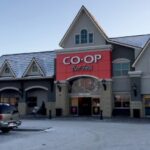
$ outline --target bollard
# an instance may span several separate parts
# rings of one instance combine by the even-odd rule
[[[103,112],[104,111],[100,110],[100,120],[103,120]]]
[[[49,110],[49,119],[53,118],[52,117],[51,114],[51,110]]]

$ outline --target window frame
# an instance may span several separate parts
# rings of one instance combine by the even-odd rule
[[[80,33],[80,42],[81,42],[81,44],[87,44],[88,43],[88,32],[87,29],[82,29]],[[83,32],[83,31],[85,31]],[[85,32],[85,33],[84,32]]]
[[[80,44],[80,34],[75,34],[75,43],[76,45]],[[77,37],[76,39],[77,35],[79,39],[78,38],[78,43],[77,41]]]
[[[32,64],[31,71],[33,73],[38,73],[38,67],[36,63],[35,62]],[[36,71],[35,69],[36,67]]]
[[[131,96],[130,93],[114,93],[113,95],[113,99],[114,109],[130,109]],[[124,99],[125,100],[121,99],[120,101],[117,102],[120,102],[121,106],[120,107],[118,106],[119,107],[115,106],[115,101],[116,103],[115,98],[117,96],[121,96],[119,97],[128,96],[129,100],[128,101]],[[127,107],[124,105],[126,101],[127,102],[129,103]]]
[[[75,34],[74,37],[74,43],[77,45],[82,44],[80,45],[85,44],[93,44],[94,42],[94,33],[93,32],[89,32],[88,30],[84,28],[85,29],[80,30],[80,32]],[[86,35],[86,42],[82,42],[82,31],[85,30],[87,32]],[[90,33],[92,36],[92,40],[90,43]],[[78,37],[78,43],[77,40],[77,35]]]
[[[125,58],[118,58],[120,59],[115,59],[112,63],[112,73],[113,77],[123,77],[124,75],[124,77],[128,76],[128,73],[130,70],[131,69],[130,60],[129,60]],[[127,65],[126,64],[128,65],[128,69],[123,69],[123,65]],[[120,69],[115,69],[115,65],[120,65]],[[116,75],[116,73],[118,70],[119,75]],[[127,71],[127,73],[122,73],[125,71]]]
[[[93,42],[94,44],[94,33],[90,32],[88,34],[88,43],[92,44]],[[92,42],[90,42],[90,33],[92,36]]]

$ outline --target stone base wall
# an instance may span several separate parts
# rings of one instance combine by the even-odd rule
[[[46,115],[49,117],[51,115],[51,117],[54,117],[55,115],[55,102],[46,102]],[[50,113],[51,113],[51,114],[50,114]]]
[[[134,117],[134,110],[137,109],[140,111],[140,117],[144,117],[143,105],[141,101],[131,101],[130,104],[131,117]]]
[[[18,110],[20,115],[26,115],[26,103],[24,102],[19,102],[18,105]]]

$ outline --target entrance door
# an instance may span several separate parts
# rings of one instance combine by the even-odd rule
[[[83,116],[87,116],[91,115],[91,107],[92,105],[91,98],[86,98],[82,97],[84,98],[79,98],[79,103],[78,107],[79,109],[79,115]]]

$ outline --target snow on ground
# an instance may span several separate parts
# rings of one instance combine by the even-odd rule
[[[20,129],[42,129],[38,131],[17,130],[13,131],[8,134],[0,134],[0,148],[3,150],[49,150],[107,150],[148,150],[150,146],[150,121],[132,120],[118,120],[120,121],[106,119],[108,120],[90,119],[91,118],[83,119],[82,118],[76,119],[73,118],[69,119],[56,119],[48,120],[50,119],[30,120],[24,120]]]

